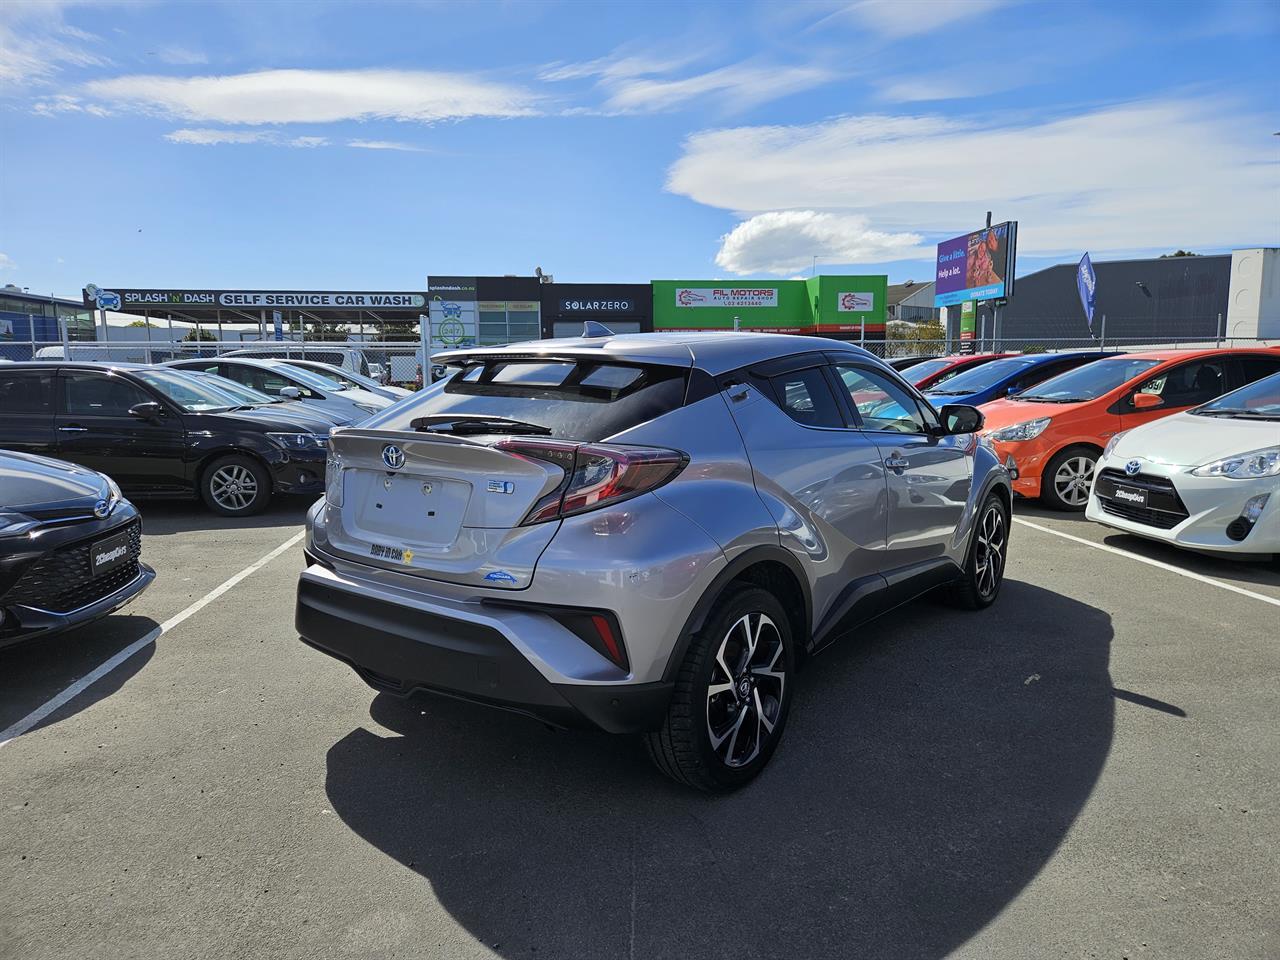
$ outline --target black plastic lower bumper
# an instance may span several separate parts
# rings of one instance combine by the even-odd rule
[[[65,613],[55,612],[18,604],[12,605],[1,611],[4,615],[0,625],[0,649],[37,639],[42,639],[100,619],[131,602],[155,580],[155,571],[146,564],[139,561],[137,575],[130,581],[110,594],[81,608]]]
[[[611,733],[633,733],[660,727],[673,689],[670,683],[623,685],[554,684],[545,678],[497,629],[475,622],[431,613],[325,585],[305,578],[299,581],[295,624],[303,642],[350,665],[372,688],[399,696],[422,692],[437,693],[520,713],[560,727],[595,727]]]

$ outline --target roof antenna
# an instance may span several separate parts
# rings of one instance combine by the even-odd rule
[[[588,320],[584,324],[584,328],[581,336],[584,338],[598,338],[615,336],[617,334],[605,325],[596,321]]]

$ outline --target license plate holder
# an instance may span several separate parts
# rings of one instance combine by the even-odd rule
[[[1127,486],[1117,483],[1111,498],[1121,504],[1140,507],[1148,506],[1148,492],[1145,488]]]
[[[90,545],[89,558],[91,576],[95,578],[120,567],[131,559],[130,536],[127,531],[98,541]]]

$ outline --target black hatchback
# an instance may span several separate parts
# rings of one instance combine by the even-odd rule
[[[215,512],[229,516],[247,516],[263,509],[274,493],[318,494],[323,493],[329,421],[246,403],[200,376],[154,365],[54,362],[0,364],[0,448],[59,458],[108,474],[130,495],[201,498]]]
[[[33,455],[0,452],[0,648],[65,630],[103,617],[134,599],[154,580],[154,571],[141,561],[141,518],[112,480],[96,471]]]

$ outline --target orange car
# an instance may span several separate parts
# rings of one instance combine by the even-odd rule
[[[981,408],[985,418],[984,434],[992,443],[1004,463],[1016,472],[1013,491],[1025,497],[1036,498],[1057,509],[1083,511],[1087,502],[1095,464],[1110,438],[1119,432],[1198,405],[1255,380],[1280,371],[1280,347],[1247,349],[1169,350],[1137,353],[1101,359],[1046,380],[1011,398],[992,401]]]

